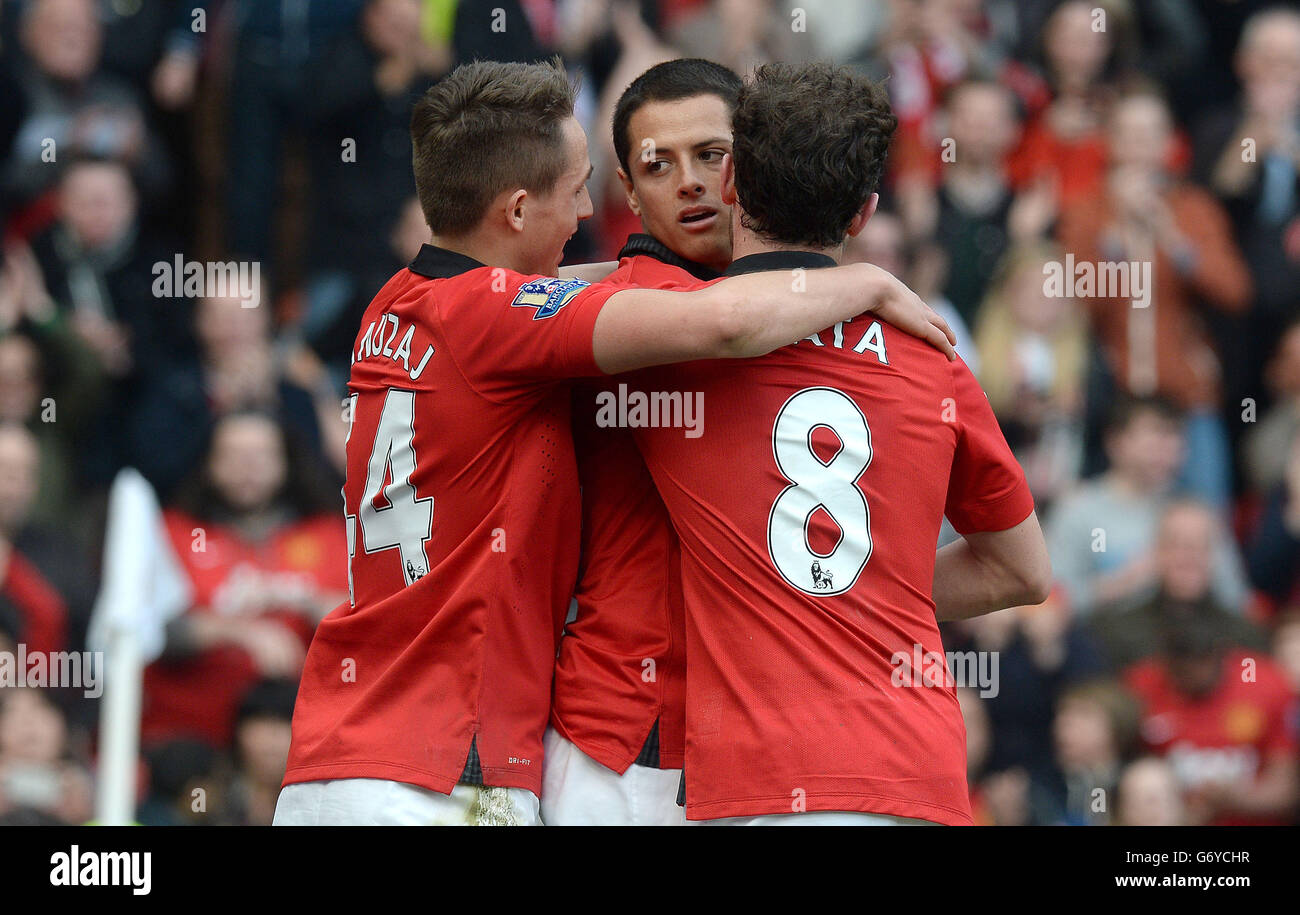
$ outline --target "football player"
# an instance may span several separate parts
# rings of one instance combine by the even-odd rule
[[[577,572],[578,489],[569,426],[569,380],[685,360],[756,356],[867,309],[901,321],[950,353],[946,325],[891,275],[863,264],[823,273],[792,298],[786,277],[739,277],[689,292],[638,289],[555,277],[565,243],[591,211],[586,137],[573,114],[573,90],[558,62],[528,65],[477,62],[459,67],[425,94],[412,114],[416,188],[433,240],[376,295],[362,320],[351,369],[345,502],[350,598],[321,622],[308,653],[295,711],[289,763],[275,818],[278,824],[536,823],[556,643]]]
[[[681,428],[636,428],[635,435],[680,537],[687,647],[685,797],[688,818],[713,823],[970,824],[963,725],[936,622],[1043,600],[1050,583],[1050,566],[1029,490],[977,382],[960,360],[953,362],[870,314],[838,323],[753,360],[696,362],[638,374],[637,388],[698,393],[708,414],[701,437],[688,437]],[[885,153],[896,124],[882,88],[845,67],[765,65],[741,92],[733,122],[733,156],[723,160],[722,201],[732,205],[733,276],[782,275],[793,290],[836,264],[846,238],[859,234],[874,210]],[[964,538],[935,553],[940,524],[945,514]]]

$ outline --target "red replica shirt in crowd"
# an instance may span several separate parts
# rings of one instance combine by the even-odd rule
[[[1219,684],[1206,698],[1192,699],[1175,689],[1162,659],[1154,658],[1137,664],[1125,671],[1125,681],[1143,703],[1142,738],[1148,749],[1168,759],[1184,789],[1192,791],[1210,784],[1254,779],[1271,757],[1283,753],[1294,765],[1297,753],[1297,699],[1280,669],[1269,658],[1234,650],[1224,656]],[[1282,825],[1287,819],[1224,817],[1211,825]],[[1245,670],[1253,670],[1253,680],[1242,677]],[[1249,657],[1253,663],[1247,668],[1242,662]]]
[[[930,685],[942,650],[931,593],[937,539],[944,512],[960,533],[1003,530],[1022,522],[1033,510],[1033,497],[970,370],[916,339],[864,315],[755,360],[699,362],[641,374],[642,389],[703,398],[703,436],[690,439],[681,428],[639,428],[636,436],[681,539],[687,622],[687,739],[685,771],[688,818],[702,819],[825,810],[873,812],[954,824],[972,823],[967,792],[964,725],[952,684]],[[740,258],[727,273],[832,266],[824,255],[777,252]],[[910,670],[919,652],[922,670]]]
[[[682,768],[685,730],[685,640],[677,541],[666,511],[629,429],[609,423],[611,409],[616,414],[620,379],[574,385],[573,429],[582,494],[582,555],[576,617],[565,629],[556,666],[552,715],[553,727],[590,757],[621,774],[634,762],[666,768]],[[604,282],[646,288],[678,288],[697,285],[708,269],[679,260],[650,236],[634,235],[621,253],[619,268]],[[658,749],[646,741],[658,721]]]
[[[249,606],[256,606],[255,617],[280,624],[300,638],[305,647],[311,638],[310,611],[304,605],[347,590],[346,570],[339,559],[346,549],[343,526],[337,516],[307,518],[284,525],[264,542],[250,542],[228,527],[197,519],[181,512],[167,511],[164,522],[173,548],[192,585],[194,607],[188,612],[226,615],[250,613]],[[182,736],[196,736],[222,748],[229,743],[238,706],[244,694],[261,676],[251,656],[241,647],[226,644],[177,661],[157,660],[146,669],[143,690],[142,735],[147,742]]]
[[[598,311],[617,287],[519,275],[443,249],[427,246],[379,292],[363,318],[350,379],[352,414],[344,492],[353,599],[321,621],[308,654],[293,723],[293,739],[285,783],[338,778],[388,778],[446,793],[460,780],[540,792],[542,737],[548,718],[557,641],[576,579],[579,499],[570,426],[570,388],[560,380],[598,373],[591,339]]]
[[[67,622],[66,605],[56,588],[50,584],[33,563],[16,550],[12,550],[0,572],[0,597],[12,603],[19,615],[20,630],[16,635],[19,642],[25,644],[27,652],[55,653],[65,649]]]

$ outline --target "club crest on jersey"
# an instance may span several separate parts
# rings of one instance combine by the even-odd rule
[[[590,284],[582,280],[572,279],[550,278],[528,282],[522,285],[512,303],[512,307],[530,307],[536,310],[532,320],[539,320],[553,316],[579,293],[584,288]]]

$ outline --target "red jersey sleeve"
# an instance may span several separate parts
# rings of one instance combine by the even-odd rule
[[[523,383],[531,389],[539,381],[603,375],[595,361],[593,345],[594,323],[604,303],[619,287],[576,280],[522,275],[497,268],[483,268],[460,278],[468,287],[440,300],[438,310],[443,337],[447,341],[452,358],[468,382],[482,395],[498,401],[510,400]]]
[[[957,427],[957,439],[944,513],[959,534],[1007,530],[1022,522],[1034,510],[1034,502],[1022,469],[1015,459],[1002,434],[987,397],[964,362],[959,359],[951,364],[953,387],[952,403],[943,406]]]

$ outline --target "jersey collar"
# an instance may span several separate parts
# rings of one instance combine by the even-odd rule
[[[836,266],[835,260],[829,256],[821,253],[796,251],[768,251],[745,256],[733,261],[726,272],[727,276],[775,270],[786,270],[800,268],[823,268]]]
[[[642,255],[652,257],[664,263],[684,270],[700,280],[715,280],[721,275],[707,266],[681,257],[651,235],[643,233],[635,233],[630,235],[616,257],[620,260],[627,257]]]
[[[425,243],[407,268],[413,272],[428,278],[450,278],[486,265],[466,255]]]

